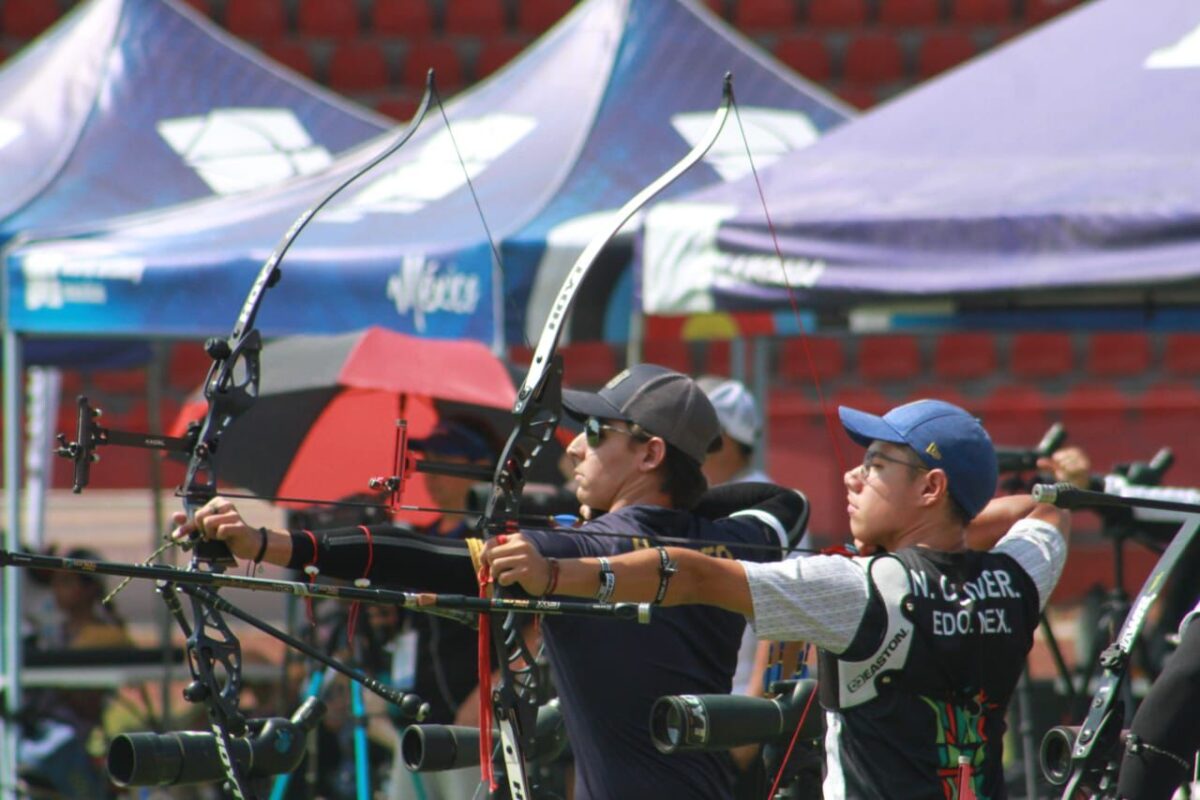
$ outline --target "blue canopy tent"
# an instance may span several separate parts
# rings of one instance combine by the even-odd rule
[[[1179,295],[1178,283],[1200,277],[1200,161],[1196,157],[1200,117],[1187,111],[1200,103],[1200,5],[1186,0],[1164,0],[1150,14],[1138,0],[1097,0],[906,95],[764,170],[764,188],[794,289],[808,304],[849,304],[949,297],[963,304],[1013,303],[1058,290],[1063,300],[1099,296],[1141,298],[1151,285],[1169,286],[1157,299],[1169,303]],[[755,185],[745,180],[698,192],[654,209],[643,228],[643,304],[647,313],[673,314],[717,310],[777,309],[782,330],[789,300]]]
[[[807,144],[847,115],[842,106],[758,53],[756,49],[692,0],[593,0],[583,4],[499,74],[446,105],[450,130],[433,111],[408,145],[316,216],[283,263],[283,278],[265,300],[258,322],[267,334],[339,332],[376,324],[417,335],[476,338],[492,344],[522,340],[525,327],[538,327],[549,301],[546,295],[596,226],[596,214],[613,210],[691,148],[719,102],[722,75],[732,69],[752,143],[766,159]],[[27,242],[7,254],[10,324],[34,332],[198,336],[222,331],[231,323],[254,274],[291,221],[385,147],[383,138],[356,149],[317,174],[274,187],[99,226],[86,234]],[[732,129],[707,162],[676,183],[675,193],[697,188],[735,173],[742,141]],[[459,159],[461,154],[502,257],[502,284]],[[49,293],[65,299],[60,306],[38,301]],[[619,262],[611,274],[628,273],[626,262]]]

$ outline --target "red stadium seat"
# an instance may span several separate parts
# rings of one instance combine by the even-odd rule
[[[865,0],[811,0],[808,9],[807,21],[810,26],[817,27],[842,27],[846,28],[859,27],[865,24],[867,20],[867,6]]]
[[[136,397],[144,396],[148,371],[141,367],[129,369],[115,370],[104,370],[86,373],[84,381],[87,393],[113,396],[128,395]]]
[[[1159,383],[1149,387],[1136,398],[1135,405],[1144,415],[1173,414],[1186,414],[1200,416],[1200,389],[1189,383]]]
[[[955,23],[968,26],[991,25],[1003,25],[1013,21],[1013,0],[954,0],[952,8],[952,18]]]
[[[920,43],[917,56],[917,74],[921,79],[932,77],[973,57],[979,51],[974,41],[967,33],[956,31],[936,31],[926,36]]]
[[[925,399],[934,399],[944,401],[972,411],[977,411],[982,402],[969,397],[956,387],[946,384],[930,384],[918,387],[907,393],[904,402],[910,402]]]
[[[791,0],[736,0],[733,19],[734,25],[742,31],[751,32],[773,32],[787,30],[795,26],[795,3]]]
[[[237,37],[271,41],[283,37],[287,31],[287,23],[283,0],[228,0],[225,15],[225,27]]]
[[[693,373],[691,349],[688,342],[668,339],[659,339],[655,340],[644,340],[642,348],[642,362],[657,364],[687,374]]]
[[[813,369],[818,380],[825,381],[841,378],[845,370],[845,359],[841,339],[822,336],[809,336],[803,339],[797,337],[782,340],[777,370],[779,378],[806,383],[813,382]],[[812,369],[808,366],[811,357]]]
[[[379,45],[371,41],[345,41],[337,47],[330,60],[328,82],[331,88],[344,93],[359,93],[380,91],[388,87],[388,66],[386,57]]]
[[[717,375],[731,375],[731,343],[727,340],[709,340],[703,343],[703,361],[702,372]]]
[[[533,34],[538,34],[546,30],[567,14],[573,6],[573,0],[520,0],[517,9],[517,29],[523,32]]]
[[[902,27],[907,26],[928,26],[939,23],[940,12],[938,0],[883,0],[879,14],[879,21],[885,25]]]
[[[1038,23],[1045,21],[1077,5],[1081,0],[1027,0],[1024,4],[1026,18],[1029,22]]]
[[[1137,436],[1131,425],[1131,412],[1135,405],[1135,399],[1124,394],[1113,385],[1101,383],[1076,384],[1060,397],[1061,415],[1070,443],[1078,445],[1085,449],[1098,471],[1106,471],[1116,463],[1150,457],[1153,453],[1143,452],[1145,445],[1137,440]]]
[[[862,337],[858,343],[858,373],[865,382],[906,380],[917,377],[921,371],[921,355],[917,339],[910,335],[874,335]]]
[[[452,35],[495,36],[504,32],[506,26],[505,13],[501,0],[455,0],[445,4],[445,33]]]
[[[1191,377],[1200,376],[1200,333],[1173,333],[1167,335],[1164,348],[1164,357],[1163,361],[1165,370],[1169,375],[1177,377]]]
[[[462,62],[456,49],[450,42],[442,40],[431,40],[417,43],[410,47],[405,58],[403,72],[403,84],[417,89],[424,86],[428,69],[434,68],[436,85],[443,94],[451,93],[462,85],[464,80],[464,72]]]
[[[212,9],[210,0],[185,0],[186,4],[199,13],[207,17],[212,17]]]
[[[874,88],[860,83],[841,83],[835,87],[835,92],[838,97],[850,105],[860,110],[868,109],[875,105],[880,99]]]
[[[280,39],[268,43],[263,46],[263,52],[271,59],[311,79],[315,79],[316,72],[313,60],[307,46],[300,42],[290,39]]]
[[[704,4],[715,14],[725,19],[729,18],[727,6],[725,0],[704,0]]]
[[[1022,333],[1014,336],[1011,344],[1010,371],[1019,378],[1047,378],[1063,376],[1070,372],[1074,364],[1073,347],[1069,335],[1060,333]]]
[[[167,362],[166,376],[168,386],[176,390],[180,390],[189,394],[199,389],[202,385],[212,361],[199,342],[178,342],[171,347]]]
[[[810,80],[821,82],[827,81],[832,75],[832,63],[827,45],[821,37],[808,34],[793,34],[780,37],[773,51],[777,58]]]
[[[433,13],[427,0],[374,0],[370,20],[373,31],[381,35],[403,37],[412,40],[430,35],[433,30]]]
[[[1133,435],[1140,444],[1140,451],[1132,454],[1133,460],[1146,460],[1162,446],[1172,447],[1178,461],[1168,475],[1168,483],[1175,485],[1198,485],[1200,475],[1195,474],[1200,460],[1191,441],[1190,433],[1200,427],[1200,389],[1191,383],[1164,383],[1150,386],[1135,401],[1138,412]]]
[[[874,387],[864,386],[856,386],[852,387],[844,387],[833,393],[830,405],[834,413],[840,405],[875,414],[881,414],[898,404],[888,399],[884,394]]]
[[[985,333],[964,332],[945,334],[938,338],[935,346],[933,370],[936,377],[942,380],[956,380],[984,378],[994,373],[997,367],[997,359],[994,335]]]
[[[894,37],[884,33],[871,32],[855,35],[847,46],[844,68],[844,77],[851,82],[875,84],[899,80],[903,77],[904,66],[903,55],[899,41]]]
[[[1085,365],[1089,375],[1106,378],[1137,376],[1149,371],[1151,363],[1150,339],[1143,333],[1132,332],[1130,333],[1096,333],[1089,337]]]
[[[28,39],[37,36],[53,24],[59,17],[58,4],[49,0],[5,0],[0,18],[0,29],[7,36],[22,39]]]
[[[976,404],[982,421],[994,441],[999,444],[1012,447],[1032,447],[1040,441],[1051,421],[1048,398],[1034,386],[1025,384],[1005,384],[997,387]]]
[[[564,365],[564,383],[571,386],[583,386],[592,387],[604,385],[618,370],[615,346],[606,342],[577,342],[560,347]]]
[[[297,18],[299,32],[304,35],[317,38],[349,39],[359,35],[359,20],[357,7],[354,0],[300,0]]]
[[[480,51],[475,64],[475,79],[482,79],[504,66],[522,52],[528,45],[528,41],[523,38],[516,38],[506,37],[485,42]]]
[[[419,104],[419,96],[413,92],[400,91],[395,93],[390,93],[377,100],[374,105],[375,110],[394,120],[406,122],[412,118]]]

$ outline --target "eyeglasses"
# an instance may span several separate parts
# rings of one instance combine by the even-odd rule
[[[869,474],[873,467],[878,466],[877,462],[888,462],[903,465],[918,470],[929,471],[930,468],[922,464],[888,456],[878,451],[868,450],[865,454],[861,467],[864,475]]]
[[[608,431],[622,434],[643,442],[647,437],[643,434],[604,423],[597,417],[588,417],[584,424],[584,431],[586,442],[590,448],[596,449],[604,442],[604,433]]]

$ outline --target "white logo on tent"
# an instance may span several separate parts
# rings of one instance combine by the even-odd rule
[[[87,258],[74,258],[51,249],[44,251],[35,248],[20,261],[25,282],[24,303],[26,309],[35,310],[41,308],[60,309],[68,305],[103,305],[107,303],[107,282],[141,283],[145,264],[139,259],[110,255],[100,247]]]
[[[4,119],[0,119],[0,149],[5,147],[23,133],[23,127],[21,123],[17,121]]]
[[[786,152],[806,147],[816,141],[821,133],[803,112],[757,107],[742,107],[740,113],[747,141],[743,140],[735,118],[731,114],[718,139],[703,159],[726,181],[731,181],[749,173],[751,169],[746,153],[747,142],[758,169],[775,161]],[[712,118],[711,111],[679,113],[671,118],[671,124],[690,146],[694,146],[704,137]]]
[[[159,120],[157,131],[216,194],[226,195],[272,184],[294,176],[315,172],[331,162],[330,153],[322,146],[315,144],[304,127],[291,110],[278,108],[257,108],[253,109],[220,109],[201,116]]]
[[[1154,51],[1145,61],[1144,66],[1149,69],[1200,68],[1200,26],[1196,27],[1174,44]]]
[[[412,315],[414,329],[420,334],[426,331],[426,315],[441,312],[470,316],[477,309],[481,294],[479,276],[460,272],[452,267],[442,269],[439,262],[416,255],[404,257],[398,270],[388,279],[386,293],[400,315]]]
[[[466,182],[463,163],[472,181],[497,159],[532,131],[537,124],[533,117],[508,114],[492,114],[472,119],[458,121],[453,124],[453,136],[444,128],[413,151],[409,161],[373,181],[344,206],[324,216],[323,221],[352,222],[366,213],[413,213],[463,187]],[[463,164],[458,161],[461,153]]]

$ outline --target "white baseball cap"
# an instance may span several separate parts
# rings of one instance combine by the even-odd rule
[[[753,396],[741,382],[733,379],[726,379],[715,383],[702,380],[700,383],[716,411],[722,429],[731,439],[748,446],[753,446],[757,441],[761,432],[762,422],[759,408]]]

